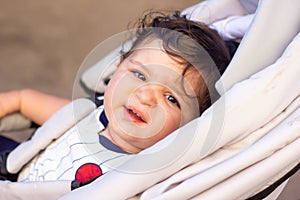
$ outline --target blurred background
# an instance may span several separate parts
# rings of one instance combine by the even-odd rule
[[[28,0],[24,1],[20,0],[0,0],[0,92],[8,90],[26,88],[31,88],[51,94],[58,95],[63,97],[72,98],[72,93],[73,83],[78,69],[85,58],[93,48],[103,41],[114,35],[126,30],[129,23],[133,23],[142,15],[144,11],[149,9],[170,10],[180,10],[200,2],[200,0],[128,0],[124,1],[114,0],[54,0],[50,1]],[[299,200],[300,196],[299,191],[300,177],[299,172],[293,178],[289,185],[280,196],[279,200]]]
[[[110,0],[55,0],[49,1],[29,0],[25,1],[17,0],[0,0],[0,91],[24,88],[33,88],[45,92],[65,97],[71,97],[73,82],[80,65],[84,59],[94,47],[110,37],[128,29],[128,24],[136,21],[143,13],[146,9],[173,10],[179,10],[188,7],[200,1],[198,0],[186,0],[182,1],[166,0],[128,0],[124,1]]]

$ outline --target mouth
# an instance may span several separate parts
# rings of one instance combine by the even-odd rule
[[[125,114],[132,122],[139,123],[146,123],[145,117],[144,117],[142,113],[141,113],[137,110],[132,107],[125,107]]]

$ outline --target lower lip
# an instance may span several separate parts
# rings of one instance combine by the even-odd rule
[[[124,108],[124,113],[126,118],[135,123],[140,123],[138,124],[145,123],[144,121],[143,121],[134,114],[129,111],[128,109]]]

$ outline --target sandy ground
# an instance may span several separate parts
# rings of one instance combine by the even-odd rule
[[[197,0],[174,1],[175,0],[128,0],[124,1],[110,0],[57,0],[47,1],[29,0],[25,1],[17,0],[0,0],[0,91],[24,88],[33,88],[48,93],[70,98],[72,94],[73,83],[77,72],[82,62],[92,49],[97,45],[108,38],[127,29],[128,23],[133,21],[142,15],[143,11],[150,8],[161,9],[181,9],[197,3]],[[299,172],[280,196],[279,200],[300,200],[299,188],[300,182]]]

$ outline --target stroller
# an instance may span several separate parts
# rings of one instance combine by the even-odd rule
[[[197,19],[224,28],[224,38],[232,36],[226,28],[230,28],[231,23],[239,22],[235,15],[250,16],[250,28],[245,30],[232,30],[234,34],[244,35],[236,52],[230,64],[216,86],[221,96],[202,116],[186,125],[155,145],[143,151],[125,163],[117,170],[110,171],[88,185],[70,192],[60,199],[85,199],[87,194],[90,199],[98,199],[102,197],[106,199],[226,199],[276,199],[287,183],[290,176],[294,174],[299,168],[300,138],[300,86],[298,78],[300,58],[297,54],[300,49],[300,18],[299,14],[300,2],[296,0],[257,1],[229,0],[208,0],[186,10],[189,18],[193,19],[193,13],[201,12],[201,18]],[[60,189],[57,193],[57,188],[69,188],[70,181],[56,181],[43,183],[11,183],[4,187],[0,187],[0,196],[5,192],[10,194],[16,199],[55,199],[61,196],[68,189]],[[88,70],[81,78],[86,87],[101,93],[105,91],[106,81],[114,70],[106,71],[106,76],[99,82],[98,77],[106,60],[104,58]],[[85,117],[95,107],[89,102],[84,102],[79,99],[59,113],[51,120],[40,128],[45,132],[52,125],[60,121],[65,113],[71,113],[74,105],[78,104],[86,109],[79,110],[77,121]],[[28,144],[22,148],[17,148],[8,157],[11,173],[24,165],[33,153]],[[66,127],[74,125],[73,119],[67,119]],[[107,58],[116,54],[115,50]],[[270,19],[278,23],[269,23]],[[278,11],[283,14],[273,14]],[[46,138],[50,141],[54,138]]]

